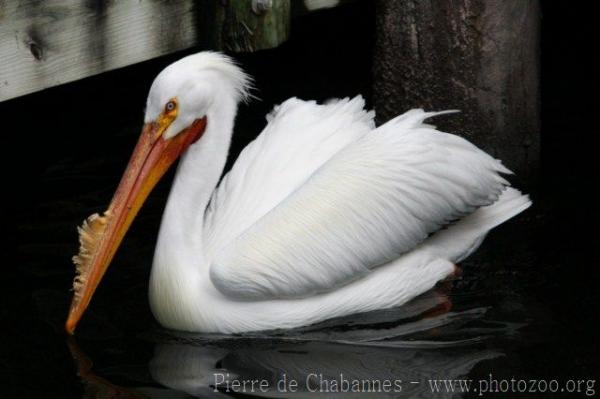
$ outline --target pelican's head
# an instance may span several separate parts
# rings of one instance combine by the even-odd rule
[[[151,86],[147,102],[144,120],[146,124],[155,122],[160,124],[164,138],[171,138],[191,127],[195,120],[199,120],[206,116],[211,108],[224,98],[232,101],[246,100],[249,96],[250,78],[228,57],[222,54],[214,52],[202,52],[184,58],[166,67],[156,78]]]
[[[74,282],[74,295],[65,329],[72,333],[88,305],[92,296],[130,225],[150,192],[159,180],[180,155],[202,138],[207,125],[211,123],[207,115],[218,115],[214,110],[225,101],[236,102],[249,96],[250,79],[229,57],[213,52],[203,52],[186,57],[168,66],[154,80],[148,97],[142,133],[119,185],[107,210],[102,216],[95,214],[88,218],[80,229],[80,253],[73,258],[77,266],[77,275]]]

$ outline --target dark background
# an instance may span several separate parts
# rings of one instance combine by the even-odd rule
[[[49,394],[57,397],[80,396],[81,388],[61,329],[68,307],[74,269],[69,258],[78,251],[76,227],[87,215],[105,209],[140,131],[148,87],[160,69],[194,49],[68,84],[0,104],[0,120],[2,124],[3,218],[3,257],[0,315],[0,378],[10,396]],[[545,1],[542,5],[543,17],[541,51],[542,160],[540,180],[528,184],[536,210],[530,223],[543,223],[528,236],[537,250],[536,269],[529,271],[532,279],[538,277],[548,282],[536,288],[535,294],[551,311],[556,339],[553,353],[531,353],[539,359],[541,374],[554,372],[560,362],[544,366],[543,357],[564,358],[564,367],[598,377],[598,350],[596,344],[599,295],[597,285],[600,266],[598,251],[598,155],[597,140],[598,88],[597,25],[595,14],[578,3]],[[290,41],[275,50],[234,56],[255,79],[259,100],[240,108],[230,159],[234,160],[241,149],[260,132],[267,111],[290,96],[320,100],[363,93],[371,104],[371,55],[374,37],[374,6],[365,1],[330,11],[323,11],[294,20]],[[110,268],[78,332],[79,339],[93,341],[129,336],[155,325],[145,297],[152,250],[172,173],[161,182],[142,211],[114,262],[119,268]],[[134,359],[136,340],[123,339],[123,345],[129,345]]]

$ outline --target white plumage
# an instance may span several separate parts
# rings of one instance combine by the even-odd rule
[[[302,326],[338,316],[397,306],[429,289],[453,272],[454,264],[472,252],[490,229],[529,207],[529,198],[510,188],[500,173],[510,173],[501,163],[458,136],[442,133],[423,121],[438,114],[412,110],[377,128],[361,97],[332,101],[323,105],[292,98],[274,109],[263,132],[243,150],[234,166],[215,190],[227,156],[238,99],[247,92],[248,78],[228,58],[216,53],[199,53],[175,63],[157,77],[150,91],[146,121],[152,120],[165,101],[176,96],[187,114],[177,116],[190,121],[206,115],[208,125],[202,138],[184,153],[164,214],[155,254],[149,293],[152,310],[161,325],[180,330],[227,333]]]

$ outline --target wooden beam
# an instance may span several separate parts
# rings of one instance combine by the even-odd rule
[[[196,46],[203,48],[237,52],[255,51],[275,47],[287,40],[290,28],[290,19],[319,9],[330,8],[355,0],[154,0],[46,0],[22,0],[0,1],[0,102],[23,95]]]
[[[174,52],[196,46],[229,51],[253,51],[277,46],[287,39],[289,28],[290,0],[211,0],[202,2],[191,0],[47,0],[22,0],[0,1],[0,102],[5,100]]]
[[[196,42],[195,2],[190,0],[156,1],[92,1],[58,0],[48,1],[20,0],[0,3],[0,101],[75,80],[193,46]]]

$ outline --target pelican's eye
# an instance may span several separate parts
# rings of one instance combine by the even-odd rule
[[[165,106],[165,113],[169,113],[175,110],[177,106],[177,104],[175,100],[170,100]]]

